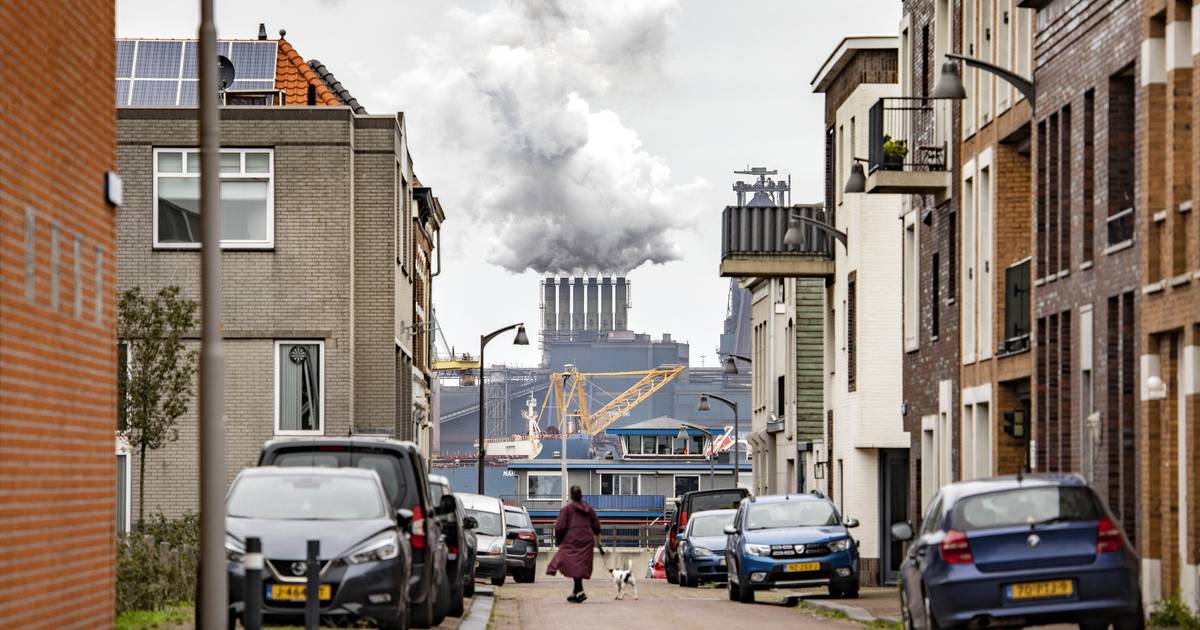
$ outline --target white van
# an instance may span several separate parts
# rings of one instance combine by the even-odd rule
[[[474,517],[478,523],[475,532],[477,540],[476,575],[490,577],[492,585],[499,586],[504,584],[507,571],[506,567],[505,544],[507,534],[502,502],[498,498],[477,494],[455,493],[462,501],[468,515]]]

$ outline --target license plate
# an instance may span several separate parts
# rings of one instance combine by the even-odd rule
[[[306,601],[306,585],[300,584],[272,584],[267,592],[268,599],[283,601]],[[332,586],[329,584],[320,584],[318,595],[320,600],[330,600],[332,597]]]
[[[1069,580],[1055,580],[1051,581],[1020,583],[1009,585],[1010,599],[1017,600],[1038,599],[1068,597],[1073,595],[1073,582]]]
[[[820,562],[806,562],[804,563],[795,563],[785,565],[785,572],[808,572],[820,570]]]
[[[726,560],[725,558],[721,558],[719,561],[720,566],[726,566]]]

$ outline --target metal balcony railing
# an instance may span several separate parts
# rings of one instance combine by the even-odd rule
[[[584,495],[583,499],[597,511],[630,511],[662,513],[665,509],[665,497],[661,495]],[[557,509],[560,498],[556,497],[530,497],[526,495],[501,495],[502,502],[508,505],[524,507],[528,509]]]
[[[931,136],[935,124],[934,101],[926,98],[904,97],[880,98],[871,108],[869,114],[869,145],[868,154],[869,172],[880,170],[928,172],[946,170],[947,148],[945,143],[919,143],[918,131],[929,130]]]
[[[816,257],[832,259],[834,251],[834,240],[828,233],[810,224],[801,223],[801,241],[799,245],[785,245],[784,240],[790,216],[802,217],[832,226],[826,210],[818,206],[766,207],[729,206],[724,209],[722,219],[722,261],[734,256],[761,256],[790,255]]]

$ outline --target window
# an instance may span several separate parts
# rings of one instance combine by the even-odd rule
[[[1011,16],[1014,6],[1013,0],[997,0],[1001,3],[999,7],[1000,14],[996,24],[997,38],[997,57],[996,64],[1009,69],[1013,67],[1010,49],[1011,35],[1013,26]],[[997,96],[998,106],[998,111],[1002,112],[1009,107],[1011,89],[1005,82],[998,82]]]
[[[1059,198],[1059,222],[1061,233],[1061,239],[1058,269],[1060,273],[1068,271],[1071,265],[1072,239],[1072,224],[1071,201],[1073,190],[1071,146],[1072,140],[1072,123],[1071,108],[1069,104],[1063,107],[1061,115],[1059,185],[1057,193]]]
[[[1031,9],[1018,8],[1015,10],[1016,16],[1016,72],[1021,76],[1032,76],[1030,65],[1032,54],[1032,17],[1037,10]],[[1015,95],[1017,101],[1025,97],[1019,91]]]
[[[131,463],[128,443],[119,438],[116,445],[116,469],[117,473],[116,512],[116,531],[118,535],[128,533],[131,525],[130,509],[131,505]]]
[[[962,346],[963,363],[974,363],[976,355],[976,299],[978,295],[976,281],[976,237],[975,182],[973,178],[968,177],[964,182],[962,199],[964,219],[962,223],[963,263],[963,296],[961,329]],[[969,172],[974,169],[965,166],[964,171]]]
[[[903,315],[904,347],[906,351],[915,351],[919,345],[918,336],[919,306],[918,261],[917,257],[918,251],[917,225],[915,213],[911,212],[904,218],[903,266],[902,270],[903,284]]]
[[[632,474],[600,474],[600,494],[605,495],[640,495],[640,475]]]
[[[939,253],[935,252],[932,256],[931,263],[931,313],[930,334],[931,338],[935,340],[939,337],[940,327],[940,266]]]
[[[324,341],[275,341],[275,434],[323,434],[324,386]]]
[[[994,17],[992,0],[979,0],[978,51],[977,57],[985,62],[992,63],[992,36],[994,25]],[[995,79],[992,73],[977,73],[979,88],[979,109],[980,127],[985,124],[992,118],[992,89]]]
[[[962,419],[962,467],[964,480],[988,477],[991,473],[991,440],[990,405],[987,401],[964,405]]]
[[[1094,240],[1095,224],[1094,208],[1095,184],[1095,89],[1088,89],[1084,95],[1083,164],[1083,171],[1082,200],[1083,204],[1082,223],[1082,258],[1084,263],[1089,263],[1093,261],[1095,244]]]
[[[957,251],[958,245],[957,222],[957,211],[950,209],[947,215],[947,225],[946,229],[948,258],[947,289],[947,299],[952,302],[955,300],[958,277],[958,256]]]
[[[845,137],[844,127],[839,126],[837,136],[837,143],[836,162],[837,171],[835,181],[835,190],[838,200],[839,205],[844,201],[844,189],[841,183],[845,180],[842,175],[843,165],[845,158],[844,141]]]
[[[787,405],[786,402],[786,375],[780,375],[777,377],[776,398],[776,416],[781,420],[785,417]]]
[[[221,244],[223,248],[269,248],[273,246],[273,151],[269,149],[247,149],[243,150],[222,150],[220,154],[220,176]],[[154,192],[156,203],[154,218],[154,246],[162,248],[198,248],[200,243],[200,155],[197,149],[154,149]]]
[[[117,409],[118,415],[117,431],[122,432],[128,428],[127,405],[123,404],[128,398],[128,389],[131,365],[130,358],[130,344],[125,341],[119,341],[117,347],[117,371],[118,393],[118,404]]]
[[[978,285],[978,354],[981,359],[989,358],[992,354],[993,340],[993,282],[992,263],[993,241],[993,220],[992,201],[993,181],[991,168],[981,168],[979,175],[978,224],[978,259],[976,266],[979,280]]]
[[[674,475],[674,496],[679,497],[688,492],[699,490],[700,483],[700,479],[699,475]]]
[[[1004,307],[1005,317],[1004,336],[1005,350],[1011,352],[1027,348],[1030,328],[1030,301],[1029,258],[1008,267],[1005,272],[1005,284]]]
[[[851,271],[848,278],[847,317],[847,383],[848,391],[856,391],[856,369],[857,341],[856,337],[857,325],[856,321],[857,307],[856,273]]]
[[[561,474],[557,472],[530,472],[527,481],[527,494],[530,499],[548,499],[561,500],[563,496],[562,479]]]
[[[966,97],[962,102],[962,120],[963,136],[968,137],[974,133],[975,111],[974,95],[977,72],[964,64],[961,70],[962,82],[965,89]],[[976,22],[974,13],[977,0],[964,0],[963,3],[961,31],[963,40],[962,45],[966,55],[972,57],[978,56],[975,43]]]

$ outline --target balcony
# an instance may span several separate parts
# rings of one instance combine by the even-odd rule
[[[583,499],[595,510],[603,516],[603,512],[641,512],[661,515],[665,509],[665,497],[661,495],[584,495]],[[558,497],[536,497],[532,498],[526,495],[501,495],[502,502],[507,505],[524,507],[531,512],[552,510],[557,513],[562,500]]]
[[[827,212],[822,206],[797,206],[789,207],[767,206],[729,206],[724,209],[722,217],[722,251],[720,271],[722,277],[828,277],[834,274],[834,251],[835,239],[819,225],[831,225]],[[799,245],[788,245],[783,242],[791,215],[808,221],[800,224],[801,238]]]
[[[933,134],[936,122],[932,99],[896,97],[879,99],[871,108],[869,116],[869,144],[868,165],[865,192],[869,194],[934,194],[938,203],[949,196],[952,183],[952,173],[947,169],[948,147],[946,142],[922,144],[917,141]]]

